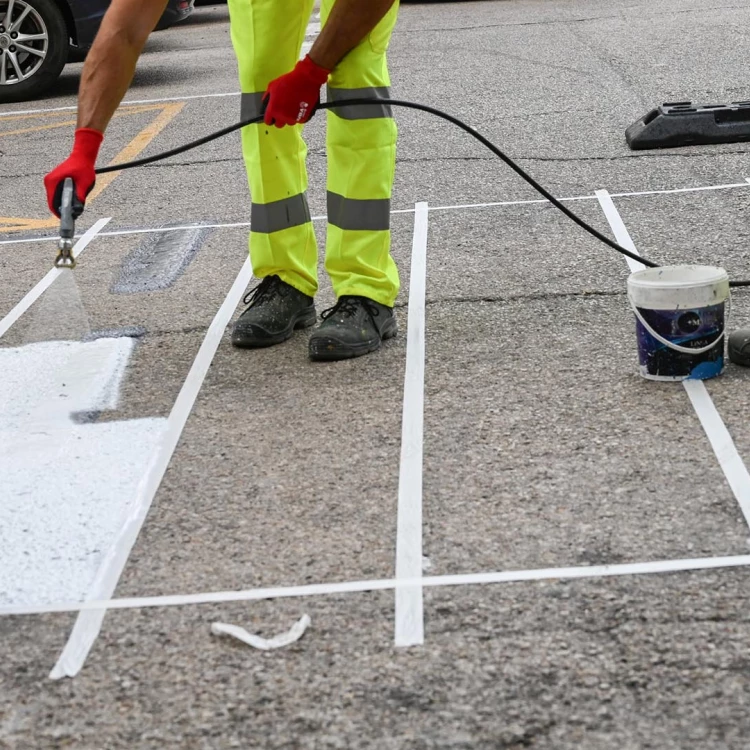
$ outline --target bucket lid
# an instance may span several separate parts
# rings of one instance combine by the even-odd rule
[[[729,276],[723,268],[697,265],[681,265],[650,268],[632,273],[628,279],[628,290],[630,298],[635,305],[641,308],[667,310],[694,309],[723,303],[729,296]]]
[[[628,279],[628,286],[646,289],[685,289],[729,282],[727,270],[719,267],[698,265],[681,265],[679,266],[662,266],[633,272]]]

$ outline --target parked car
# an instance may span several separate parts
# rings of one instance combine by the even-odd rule
[[[110,0],[0,0],[0,103],[32,99],[50,88],[58,78],[68,59],[81,59],[92,43]],[[164,28],[187,17],[193,10],[194,0],[170,0],[157,28]]]

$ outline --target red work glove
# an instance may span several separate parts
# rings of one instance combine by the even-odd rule
[[[264,124],[280,127],[307,122],[313,115],[320,101],[320,88],[327,80],[331,72],[315,64],[308,55],[296,65],[292,71],[274,80],[269,84],[264,97],[266,108],[264,114]]]
[[[103,138],[103,134],[96,130],[88,128],[80,128],[75,131],[74,145],[70,157],[43,178],[47,195],[48,205],[51,212],[59,217],[63,183],[66,178],[70,177],[74,180],[76,197],[80,203],[80,207],[74,207],[74,219],[82,212],[86,198],[95,185],[95,164]]]

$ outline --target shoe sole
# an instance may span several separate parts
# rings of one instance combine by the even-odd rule
[[[282,343],[292,337],[294,331],[314,326],[317,320],[317,314],[315,308],[311,307],[300,312],[287,328],[277,334],[270,336],[262,329],[254,327],[232,330],[232,345],[239,348],[263,348]]]
[[[345,344],[331,337],[317,337],[310,340],[309,353],[310,359],[314,361],[335,361],[359,357],[379,349],[382,342],[396,336],[398,331],[397,326],[395,325],[383,332],[381,338],[371,342],[365,342],[359,345]]]

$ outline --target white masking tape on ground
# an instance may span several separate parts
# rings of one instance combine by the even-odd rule
[[[211,625],[211,633],[215,635],[227,635],[233,637],[254,648],[261,650],[273,650],[290,645],[301,638],[311,623],[310,617],[305,614],[294,624],[290,630],[270,639],[266,639],[251,633],[241,627],[229,624],[217,622]]]
[[[637,250],[631,237],[619,213],[616,208],[608,191],[604,190],[597,190],[595,194],[618,242],[621,246],[635,254],[640,255]],[[643,270],[647,266],[627,256],[623,256],[632,272]]]
[[[71,269],[53,267],[22,299],[0,322],[0,338],[4,335],[47,289],[51,286],[61,273],[71,272]],[[91,241],[110,220],[111,217],[98,220],[77,242],[72,251],[73,257],[77,259]]]
[[[193,224],[171,227],[136,228],[103,233],[103,237],[156,233],[199,228],[222,228],[250,227],[250,222],[229,222],[231,223]],[[748,181],[741,183],[689,188],[633,192],[617,193],[607,193],[610,198],[663,195],[707,191],[724,190],[750,187],[750,177]],[[527,199],[523,200],[504,201],[470,204],[459,204],[430,207],[430,212],[519,206],[550,203],[545,199]],[[39,242],[50,242],[58,240],[53,236],[30,237],[16,239],[0,240],[0,245],[23,244]],[[597,196],[586,195],[561,198],[560,202],[568,202],[597,200]],[[414,208],[392,210],[391,215],[414,213]],[[310,220],[315,221],[325,220],[327,216],[315,216]]]
[[[639,575],[672,573],[746,567],[750,566],[750,555],[684,559],[611,565],[553,568],[531,570],[436,576],[402,580],[382,579],[321,584],[175,595],[125,598],[39,605],[38,607],[26,605],[0,607],[0,615],[14,616],[71,612],[87,613],[97,611],[241,602],[390,590],[418,587],[422,588],[559,580],[590,579]]]
[[[229,322],[252,277],[252,270],[249,259],[247,259],[209,328],[168,418],[162,443],[154,456],[138,489],[136,501],[116,540],[103,560],[92,588],[91,596],[102,599],[111,597],[166,471],[211,363]],[[99,633],[106,609],[100,607],[90,611],[81,606],[81,612],[61,656],[49,676],[53,679],[76,675],[81,668]]]
[[[428,225],[428,203],[416,203],[409,292],[407,344],[403,402],[402,431],[398,502],[396,559],[396,579],[414,579],[421,576],[423,560],[422,551],[423,420],[424,410],[426,260]],[[398,588],[395,599],[395,645],[402,647],[422,644],[424,640],[423,595],[421,587]]]
[[[746,521],[750,526],[750,474],[732,439],[730,434],[707,390],[704,382],[699,380],[684,380],[683,384],[728,482],[740,506]]]

